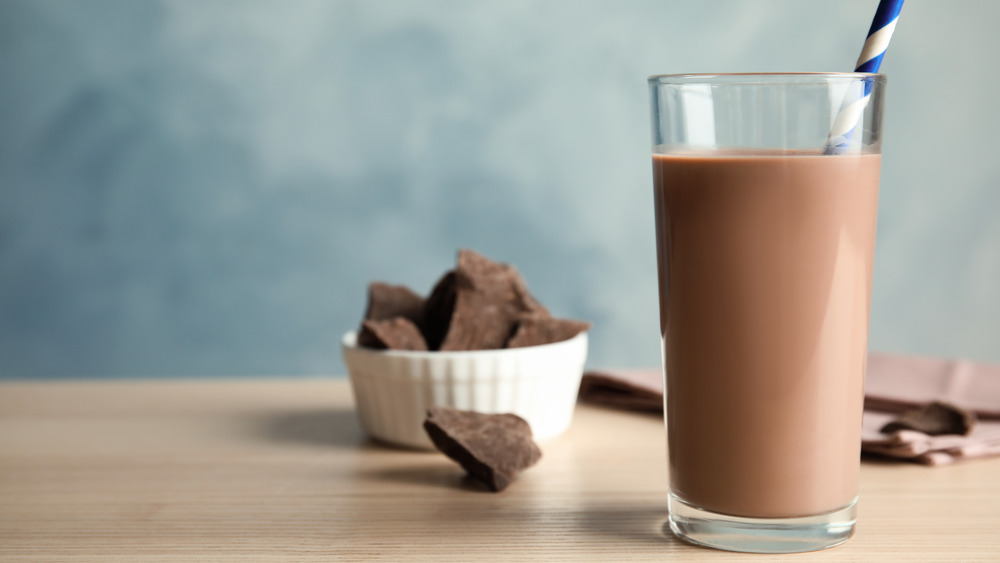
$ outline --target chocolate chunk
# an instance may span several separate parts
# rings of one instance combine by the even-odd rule
[[[494,492],[503,491],[521,471],[535,464],[541,457],[541,451],[533,441],[530,426],[524,419],[512,414],[486,414],[443,407],[432,407],[424,424],[425,430],[436,447],[446,455],[457,462],[472,476],[481,481]]]
[[[564,341],[574,337],[590,328],[590,323],[572,320],[531,316],[523,316],[518,323],[515,332],[507,343],[506,348],[516,348],[541,345]]]
[[[396,317],[391,319],[381,320],[367,320],[363,321],[361,330],[358,336],[358,345],[371,348],[400,350],[423,351],[428,349],[424,338],[415,324],[407,318],[401,317]]]
[[[549,316],[549,312],[530,294],[524,281],[520,274],[514,266],[507,264],[493,261],[485,256],[469,249],[460,249],[458,255],[456,272],[467,285],[482,292],[501,293],[507,300],[512,302],[514,308],[527,313],[532,313],[544,316]]]
[[[933,436],[947,434],[969,435],[976,423],[976,417],[974,413],[944,402],[935,401],[919,408],[905,412],[882,427],[880,432],[889,433],[899,430],[915,430]]]
[[[503,348],[513,332],[520,317],[528,313],[548,318],[549,313],[528,291],[524,280],[513,266],[495,262],[471,250],[460,250],[458,258],[458,264],[454,272],[454,305],[446,333],[440,344],[439,350],[474,350]]]
[[[366,320],[382,321],[396,317],[404,317],[419,326],[423,321],[424,299],[405,286],[399,285],[392,285],[381,282],[372,282],[368,288],[368,302],[364,318]]]
[[[507,347],[523,347],[565,340],[589,328],[589,324],[572,321],[545,321],[551,318],[550,312],[532,296],[519,272],[512,265],[496,262],[471,250],[463,249],[458,252],[456,268],[442,276],[426,300],[405,287],[376,282],[369,285],[369,300],[365,315],[365,321],[384,321],[400,317],[410,320],[421,333],[424,343],[429,350],[454,351],[499,349]],[[417,345],[410,331],[400,336],[401,327],[393,325],[373,325],[359,329],[359,343],[367,346],[399,349]]]
[[[424,319],[423,330],[429,349],[438,350],[447,333],[452,317],[456,300],[456,275],[454,271],[448,271],[437,283],[426,302],[423,314]]]

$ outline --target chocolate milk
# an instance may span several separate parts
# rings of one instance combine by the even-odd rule
[[[731,515],[764,518],[821,515],[847,506],[857,497],[863,394],[880,163],[879,154],[830,155],[776,152],[747,154],[657,154],[653,157],[662,334],[667,382],[666,409],[671,490],[674,495],[697,508]]]

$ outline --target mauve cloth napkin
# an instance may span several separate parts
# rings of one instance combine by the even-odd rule
[[[869,356],[862,435],[862,449],[867,452],[920,462],[929,465],[943,465],[962,460],[1000,454],[1000,366],[963,361],[874,354]],[[585,373],[581,383],[580,396],[582,400],[620,408],[649,412],[662,412],[663,393],[661,373],[658,369],[596,370]],[[900,430],[884,433],[879,430],[900,413],[933,401],[943,401],[975,413],[979,421],[968,435],[929,435],[913,430]]]

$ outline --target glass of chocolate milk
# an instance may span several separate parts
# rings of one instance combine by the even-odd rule
[[[860,439],[881,154],[884,75],[859,73],[671,75],[651,77],[654,185],[660,309],[670,481],[670,525],[675,534],[690,542],[728,550],[773,553],[817,550],[843,543],[853,534],[858,494]],[[830,138],[837,121],[848,122],[848,132]]]

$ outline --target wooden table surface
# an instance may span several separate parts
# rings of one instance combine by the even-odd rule
[[[502,494],[488,493],[463,476],[463,470],[440,454],[391,449],[367,440],[359,429],[346,380],[131,381],[0,383],[0,560],[230,560],[285,559],[430,561],[542,560],[546,561],[701,560],[762,559],[686,545],[664,531],[667,486],[664,431],[658,417],[579,405],[570,432],[542,446],[545,457]],[[781,556],[781,560],[987,560],[1000,558],[1000,457],[940,468],[867,460],[863,463],[859,528],[854,538],[841,547],[808,554]]]

